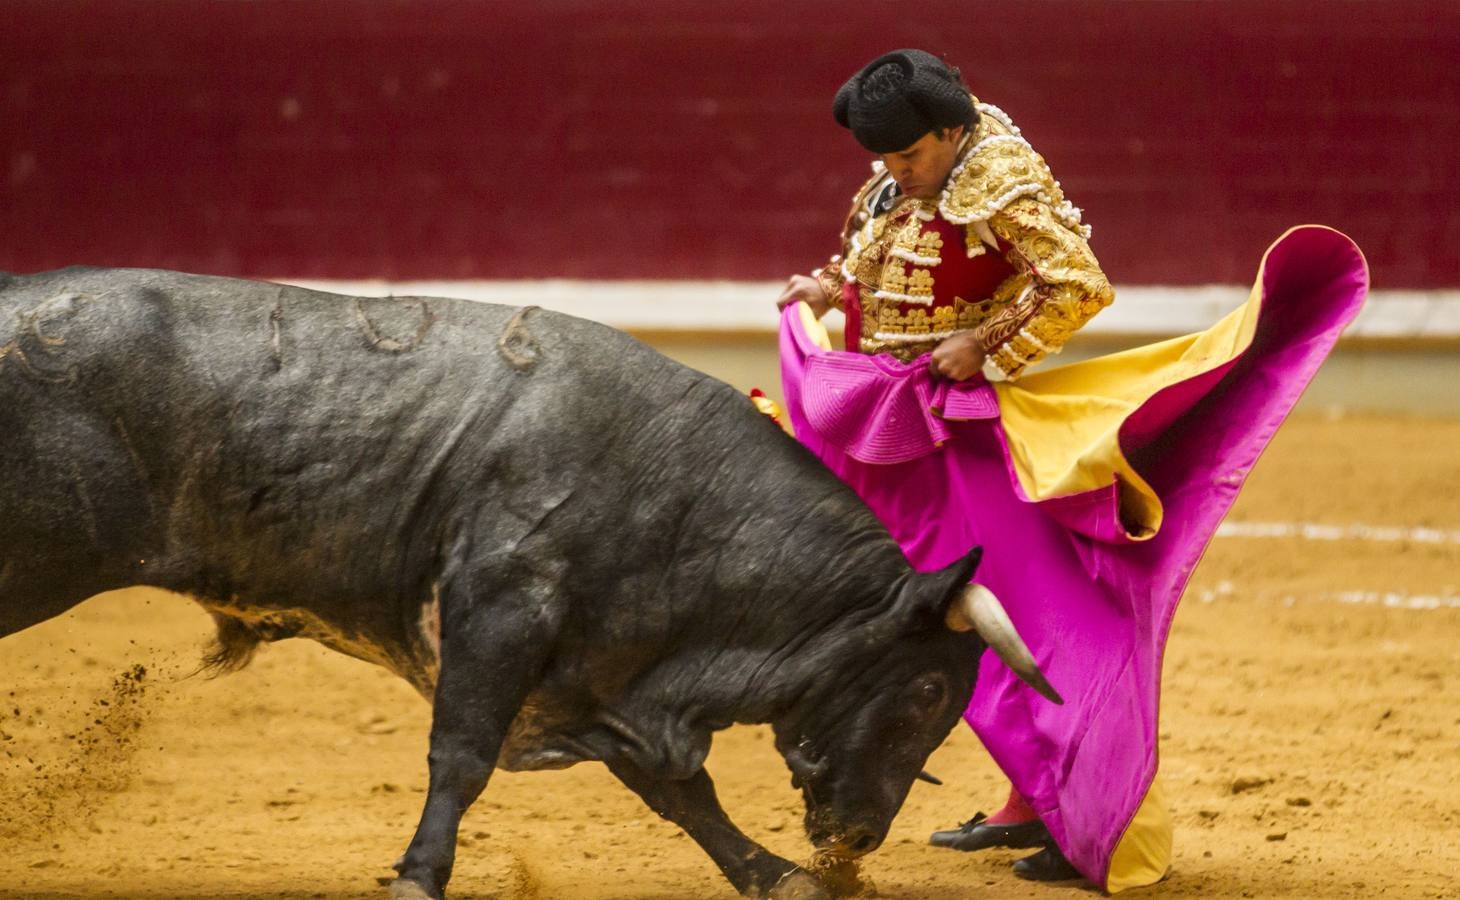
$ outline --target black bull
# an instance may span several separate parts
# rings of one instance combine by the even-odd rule
[[[451,872],[459,820],[494,770],[548,769],[598,759],[660,815],[683,827],[743,894],[811,897],[822,890],[803,870],[752,842],[726,818],[703,766],[713,733],[734,723],[772,723],[779,749],[805,799],[808,838],[830,856],[856,857],[878,846],[926,758],[945,737],[969,699],[986,637],[1033,680],[1040,677],[990,595],[968,586],[978,552],[937,573],[917,573],[860,499],[732,388],[669,360],[614,329],[546,311],[435,299],[358,299],[263,283],[145,270],[75,269],[0,279],[0,637],[56,615],[102,591],[145,584],[189,595],[213,614],[219,633],[207,663],[220,671],[243,666],[260,642],[303,636],[397,672],[433,703],[428,794],[418,830],[398,866],[397,896],[440,896]]]

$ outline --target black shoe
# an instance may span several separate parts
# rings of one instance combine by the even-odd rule
[[[1037,819],[1026,822],[1010,824],[986,824],[987,815],[979,811],[972,819],[959,825],[958,829],[933,832],[930,838],[931,845],[964,851],[974,851],[992,847],[1023,849],[1042,846],[1050,842],[1050,836],[1044,824]]]
[[[1037,854],[1013,862],[1013,872],[1019,877],[1030,881],[1049,882],[1082,879],[1083,875],[1066,859],[1053,841],[1049,841]]]

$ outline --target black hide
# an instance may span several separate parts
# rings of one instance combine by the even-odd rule
[[[214,613],[220,627],[213,667],[242,666],[260,642],[301,635],[398,672],[434,703],[428,799],[419,830],[400,864],[399,896],[440,895],[449,876],[459,816],[483,788],[492,768],[542,768],[601,759],[657,811],[685,827],[743,893],[788,892],[805,873],[747,840],[723,815],[702,765],[713,731],[737,722],[769,722],[808,803],[807,830],[816,844],[848,857],[876,847],[926,757],[946,735],[969,697],[982,641],[944,628],[943,608],[971,574],[976,554],[941,573],[913,574],[895,543],[855,495],[736,391],[604,326],[550,312],[440,299],[359,299],[270,284],[147,270],[74,269],[0,280],[0,637],[50,617],[103,590],[147,584],[186,594]]]

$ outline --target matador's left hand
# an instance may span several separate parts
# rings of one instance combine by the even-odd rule
[[[944,340],[933,350],[929,364],[930,371],[936,377],[942,377],[957,381],[965,381],[981,373],[986,356],[980,342],[974,333],[969,332],[954,335]]]

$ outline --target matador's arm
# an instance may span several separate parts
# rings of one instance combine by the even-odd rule
[[[1084,236],[1057,219],[1050,206],[1035,197],[1023,197],[1007,204],[987,220],[988,227],[997,237],[1016,273],[999,286],[999,298],[1012,301],[979,328],[978,333],[990,365],[1009,380],[1017,379],[1027,367],[1062,348],[1071,335],[1114,299],[1114,292]]]
[[[987,358],[986,371],[1016,380],[1029,365],[1062,348],[1068,338],[1096,313],[1112,302],[1115,294],[1088,245],[1089,227],[1081,223],[1081,212],[1067,201],[1045,162],[1003,112],[990,104],[976,103],[981,116],[968,151],[953,172],[939,208],[945,218],[969,228],[970,247],[980,241],[997,248],[1016,271],[994,291],[1001,308],[976,329]]]

